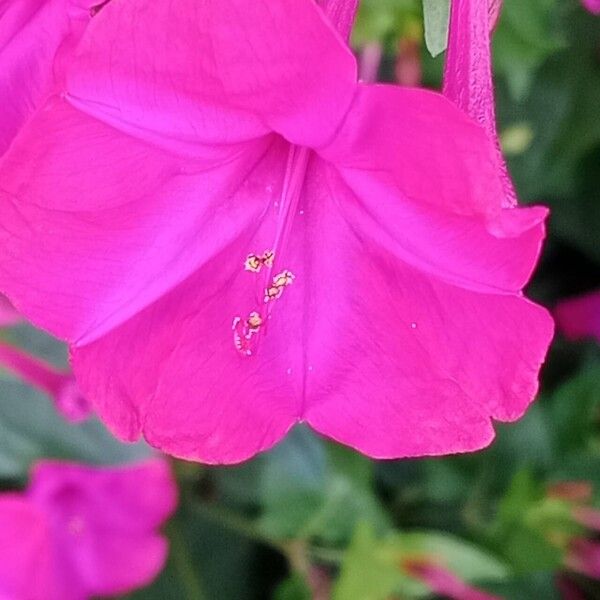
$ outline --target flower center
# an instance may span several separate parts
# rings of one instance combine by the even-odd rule
[[[293,283],[295,276],[289,269],[281,268],[280,259],[286,247],[300,199],[310,153],[308,148],[291,145],[288,156],[280,200],[275,205],[278,209],[276,232],[272,247],[261,252],[250,252],[242,266],[249,275],[256,278],[258,289],[256,308],[245,317],[235,316],[232,323],[234,345],[237,351],[244,356],[251,356],[255,353],[261,337],[266,335],[267,323],[272,317],[274,305],[282,296],[287,287]]]

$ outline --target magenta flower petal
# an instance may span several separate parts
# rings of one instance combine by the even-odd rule
[[[487,445],[494,436],[490,417],[508,422],[520,417],[537,391],[537,374],[552,334],[552,323],[546,311],[515,294],[474,291],[453,285],[401,261],[372,239],[357,235],[356,222],[340,218],[334,202],[321,189],[313,193],[317,199],[305,215],[319,226],[316,237],[320,240],[306,264],[319,264],[320,278],[306,297],[312,300],[306,310],[307,356],[306,401],[305,418],[317,430],[377,458],[428,455],[475,450]],[[319,177],[335,190],[340,207],[353,201],[334,173],[325,173]],[[526,323],[527,327],[515,327],[515,323]],[[481,327],[485,323],[494,323],[494,327]]]
[[[593,337],[600,343],[600,291],[596,291],[588,294],[563,301],[555,308],[554,312],[558,329],[562,331],[569,339],[576,340],[588,337]]]
[[[15,374],[23,381],[51,397],[58,411],[67,419],[74,422],[80,421],[88,417],[91,411],[91,406],[83,397],[76,382],[70,373],[60,371],[48,363],[38,358],[32,356],[8,344],[0,342],[0,367],[4,367]]]
[[[48,524],[42,511],[18,494],[5,493],[0,495],[0,600],[48,600],[50,591],[54,585],[51,560],[51,544],[48,533]]]
[[[600,0],[582,0],[582,4],[587,10],[593,14],[598,15],[600,15]]]
[[[92,35],[86,36],[79,49],[76,62],[69,74],[68,90],[71,100],[83,110],[128,130],[137,126],[136,136],[156,134],[189,142],[219,144],[243,141],[276,130],[293,143],[315,146],[327,141],[335,132],[353,97],[356,79],[356,64],[350,51],[343,43],[314,1],[292,0],[280,3],[267,0],[215,2],[180,1],[175,5],[164,2],[139,2],[112,2],[97,17]]]
[[[2,75],[0,82],[0,156],[4,153],[22,126],[35,110],[53,90],[63,75],[63,68],[90,18],[90,7],[94,4],[93,0],[21,0],[3,2],[0,8],[0,71]]]
[[[483,132],[449,102],[437,94],[420,90],[408,90],[386,86],[361,86],[352,110],[334,142],[320,153],[338,166],[343,178],[360,198],[362,207],[352,202],[345,203],[343,209],[353,213],[351,218],[360,220],[360,226],[409,262],[462,284],[518,292],[529,278],[538,256],[544,235],[543,221],[547,213],[545,208],[502,209],[504,193],[494,147]]]
[[[269,330],[261,347],[259,360],[241,359],[233,345],[232,320],[237,315],[245,316],[262,303],[260,284],[242,266],[250,248],[265,249],[272,243],[275,211],[264,217],[262,228],[257,226],[213,258],[194,275],[130,320],[94,342],[72,350],[73,367],[84,391],[93,394],[96,408],[118,436],[130,440],[137,439],[142,431],[149,442],[175,455],[210,462],[238,462],[274,444],[287,432],[300,416],[302,359],[300,337],[303,295],[300,280],[297,294],[282,298],[276,325]],[[255,203],[253,196],[265,194],[265,182],[272,181],[270,174],[283,171],[285,166],[285,144],[278,142],[270,149],[248,180],[245,189],[235,200],[241,204]],[[281,182],[273,181],[271,192],[276,199],[281,192]]]
[[[38,112],[3,160],[0,206],[4,228],[0,232],[3,259],[0,264],[0,287],[9,290],[19,309],[35,323],[59,337],[80,343],[90,341],[132,316],[186,278],[225,247],[247,234],[268,207],[269,198],[263,182],[257,202],[242,202],[240,195],[250,193],[244,182],[269,143],[269,138],[223,149],[220,163],[214,157],[185,159],[130,137],[80,112],[63,101],[54,99],[44,111]],[[27,202],[17,202],[16,197],[26,198]],[[48,185],[54,191],[48,196]]]
[[[74,464],[55,462],[39,462],[33,472],[27,496],[31,503],[47,516],[54,550],[53,567],[56,578],[56,594],[50,600],[64,600],[103,595],[117,595],[148,584],[163,568],[167,553],[167,543],[156,530],[173,512],[177,503],[176,489],[167,464],[164,460],[154,459],[141,464],[115,468],[92,468]]]

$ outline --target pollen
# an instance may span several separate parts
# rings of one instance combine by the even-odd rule
[[[261,255],[259,255],[252,253],[248,255],[244,263],[245,270],[256,273],[259,273],[263,267],[270,268],[273,266],[275,254],[272,250],[267,250]]]
[[[280,298],[282,295],[285,288],[291,284],[292,284],[295,278],[294,274],[290,270],[285,270],[274,277],[270,286],[266,288],[265,293],[264,302],[267,303]]]
[[[232,325],[234,346],[239,353],[245,356],[251,356],[256,345],[256,337],[260,330],[264,322],[262,315],[257,311],[252,311],[245,320],[237,315],[234,319]]]

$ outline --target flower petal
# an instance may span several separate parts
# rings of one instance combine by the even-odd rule
[[[518,292],[528,280],[539,255],[544,235],[545,208],[502,209],[503,186],[499,174],[496,151],[483,131],[440,95],[418,90],[405,90],[388,86],[362,86],[345,127],[334,144],[323,153],[333,162],[356,196],[339,197],[340,208],[354,226],[402,259],[443,279],[475,290],[493,292]]]
[[[62,72],[55,63],[59,49],[63,59],[69,54],[90,19],[89,10],[84,10],[83,4],[92,5],[92,1],[79,2],[79,6],[71,0],[18,0],[3,2],[0,8],[0,97],[0,156],[4,153],[21,127],[48,94],[52,92],[56,79]]]
[[[312,178],[317,187],[311,193],[315,200],[305,212],[311,236],[317,241],[306,260],[319,275],[307,293],[304,332],[306,343],[306,393],[303,417],[318,431],[374,457],[387,458],[443,454],[481,449],[493,438],[492,418],[508,422],[520,418],[537,391],[539,369],[552,336],[552,322],[545,310],[516,295],[499,295],[464,290],[411,267],[381,247],[358,228],[358,224],[345,221],[330,198],[344,188],[331,167],[328,175]],[[329,176],[329,191],[323,190],[322,180]]]
[[[26,598],[30,600],[44,600],[53,597],[53,584],[50,569],[50,541],[47,523],[42,513],[24,497],[13,493],[0,494],[0,598],[7,600]]]
[[[482,215],[492,219],[501,211],[505,193],[499,167],[499,155],[493,143],[482,128],[442,95],[431,91],[380,85],[359,85],[355,99],[343,125],[330,145],[318,151],[325,158],[342,168],[364,170],[391,175],[401,192],[414,202],[435,206],[443,210],[463,215]]]
[[[234,347],[232,323],[235,316],[246,318],[253,310],[262,310],[264,289],[261,275],[244,270],[244,261],[249,253],[258,253],[273,247],[278,212],[271,210],[257,224],[177,287],[125,323],[96,341],[72,351],[72,363],[80,385],[113,432],[123,439],[132,440],[143,434],[149,443],[179,457],[211,463],[239,462],[276,443],[297,420],[301,393],[301,337],[299,321],[302,311],[302,282],[294,283],[277,302],[256,356],[242,356]],[[256,184],[262,191],[271,180],[274,199],[278,198],[285,168],[287,144],[282,141],[271,149],[255,170]],[[238,196],[238,203],[249,201],[245,196]],[[272,181],[273,173],[279,174],[279,180]],[[289,267],[283,255],[281,266]]]
[[[70,100],[83,110],[120,128],[137,130],[136,135],[191,142],[214,143],[237,142],[261,135],[274,129],[295,143],[312,146],[321,144],[331,136],[346,112],[355,91],[356,69],[354,58],[314,0],[289,0],[285,2],[234,0],[181,0],[176,4],[151,0],[133,0],[126,2],[112,2],[102,10],[82,42],[75,62],[69,72],[67,89]]]
[[[18,310],[40,326],[71,342],[85,343],[112,329],[174,287],[256,222],[270,202],[263,179],[258,190],[247,178],[272,141],[268,137],[251,143],[227,147],[205,148],[205,154],[190,158],[176,156],[128,136],[80,112],[58,98],[53,100],[31,120],[4,158],[0,170],[0,287],[13,301]]]

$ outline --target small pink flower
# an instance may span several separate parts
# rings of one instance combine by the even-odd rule
[[[307,422],[317,431],[375,457],[432,455],[477,450],[493,439],[492,420],[518,420],[532,400],[553,327],[546,311],[522,297],[540,252],[547,210],[540,207],[515,208],[494,140],[460,107],[436,92],[392,86],[358,84],[356,61],[345,44],[355,3],[330,0],[323,11],[313,0],[178,0],[129,0],[109,3],[93,19],[66,74],[65,94],[50,98],[22,132],[0,164],[0,286],[30,320],[71,343],[73,367],[85,395],[120,439],[135,440],[142,434],[152,444],[178,456],[214,463],[239,462],[275,444],[296,422]],[[461,43],[468,16],[452,22],[451,45]]]
[[[558,329],[564,333],[566,337],[572,340],[582,339],[588,337],[592,337],[600,342],[600,291],[596,291],[588,294],[563,301],[556,307],[554,313]]]
[[[0,495],[0,597],[12,600],[86,600],[92,597],[123,594],[150,583],[163,567],[167,556],[167,541],[157,530],[174,511],[177,500],[176,489],[167,462],[161,459],[153,459],[144,463],[116,468],[94,468],[75,464],[46,461],[38,464],[33,471],[29,488],[23,494],[7,493]]]
[[[91,7],[100,0],[9,0],[0,3],[0,104],[0,156],[4,153],[22,126],[38,107],[62,82],[64,66],[89,20]]]
[[[499,600],[499,597],[480,590],[471,586],[463,581],[448,569],[441,565],[433,561],[421,560],[406,561],[404,566],[408,573],[420,580],[428,586],[432,592],[443,596],[453,600]]]
[[[81,421],[90,415],[92,407],[82,395],[76,382],[71,373],[62,371],[50,364],[38,358],[32,356],[10,345],[0,341],[0,367],[4,367],[15,374],[26,383],[46,394],[52,398],[57,409],[66,419],[75,422]]]
[[[582,4],[587,10],[593,14],[598,15],[600,15],[600,0],[582,0]]]
[[[568,567],[573,570],[594,579],[600,579],[600,543],[583,538],[576,538],[570,542],[567,556],[565,562]]]

